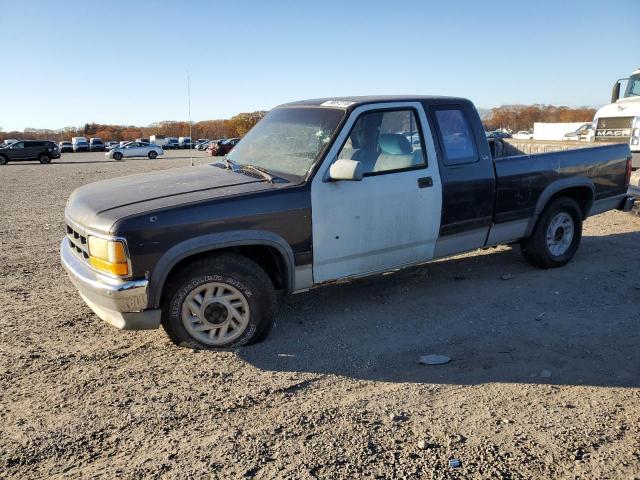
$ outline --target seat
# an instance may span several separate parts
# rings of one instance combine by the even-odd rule
[[[422,164],[422,155],[419,149],[414,152],[410,142],[403,134],[380,134],[378,141],[380,152],[372,170],[374,172],[407,168]]]

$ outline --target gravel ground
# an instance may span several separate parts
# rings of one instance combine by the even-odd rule
[[[535,270],[523,261],[516,246],[484,250],[392,274],[331,287],[283,299],[277,325],[266,342],[232,352],[196,352],[171,346],[163,332],[120,332],[103,323],[83,304],[57,260],[65,201],[74,188],[94,180],[189,164],[184,152],[171,152],[162,160],[105,161],[101,154],[66,154],[52,165],[10,164],[0,169],[0,477],[25,478],[131,477],[316,478],[640,478],[640,217],[613,211],[587,220],[579,255],[566,267],[550,271]],[[453,359],[448,365],[426,366],[415,363],[420,354],[446,354]],[[447,465],[453,457],[461,460],[459,469]],[[196,163],[208,161],[199,154]]]

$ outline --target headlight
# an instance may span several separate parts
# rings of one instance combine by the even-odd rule
[[[88,240],[89,254],[89,262],[95,269],[112,275],[121,276],[126,276],[130,274],[127,258],[125,245],[123,241],[117,240],[111,240],[100,237],[93,236],[89,236]]]

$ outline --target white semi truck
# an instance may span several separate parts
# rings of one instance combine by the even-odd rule
[[[640,67],[627,78],[617,80],[613,87],[611,99],[611,103],[600,108],[596,113],[594,120],[595,134],[593,138],[595,142],[606,142],[629,143],[633,158],[632,165],[633,169],[640,169]],[[623,93],[621,87],[626,84]]]

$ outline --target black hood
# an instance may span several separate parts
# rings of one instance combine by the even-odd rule
[[[274,188],[273,184],[244,174],[210,165],[173,169],[122,177],[89,184],[76,189],[69,198],[66,208],[66,217],[82,227],[109,232],[116,221],[131,216],[169,208],[173,206],[242,194],[251,193]]]

